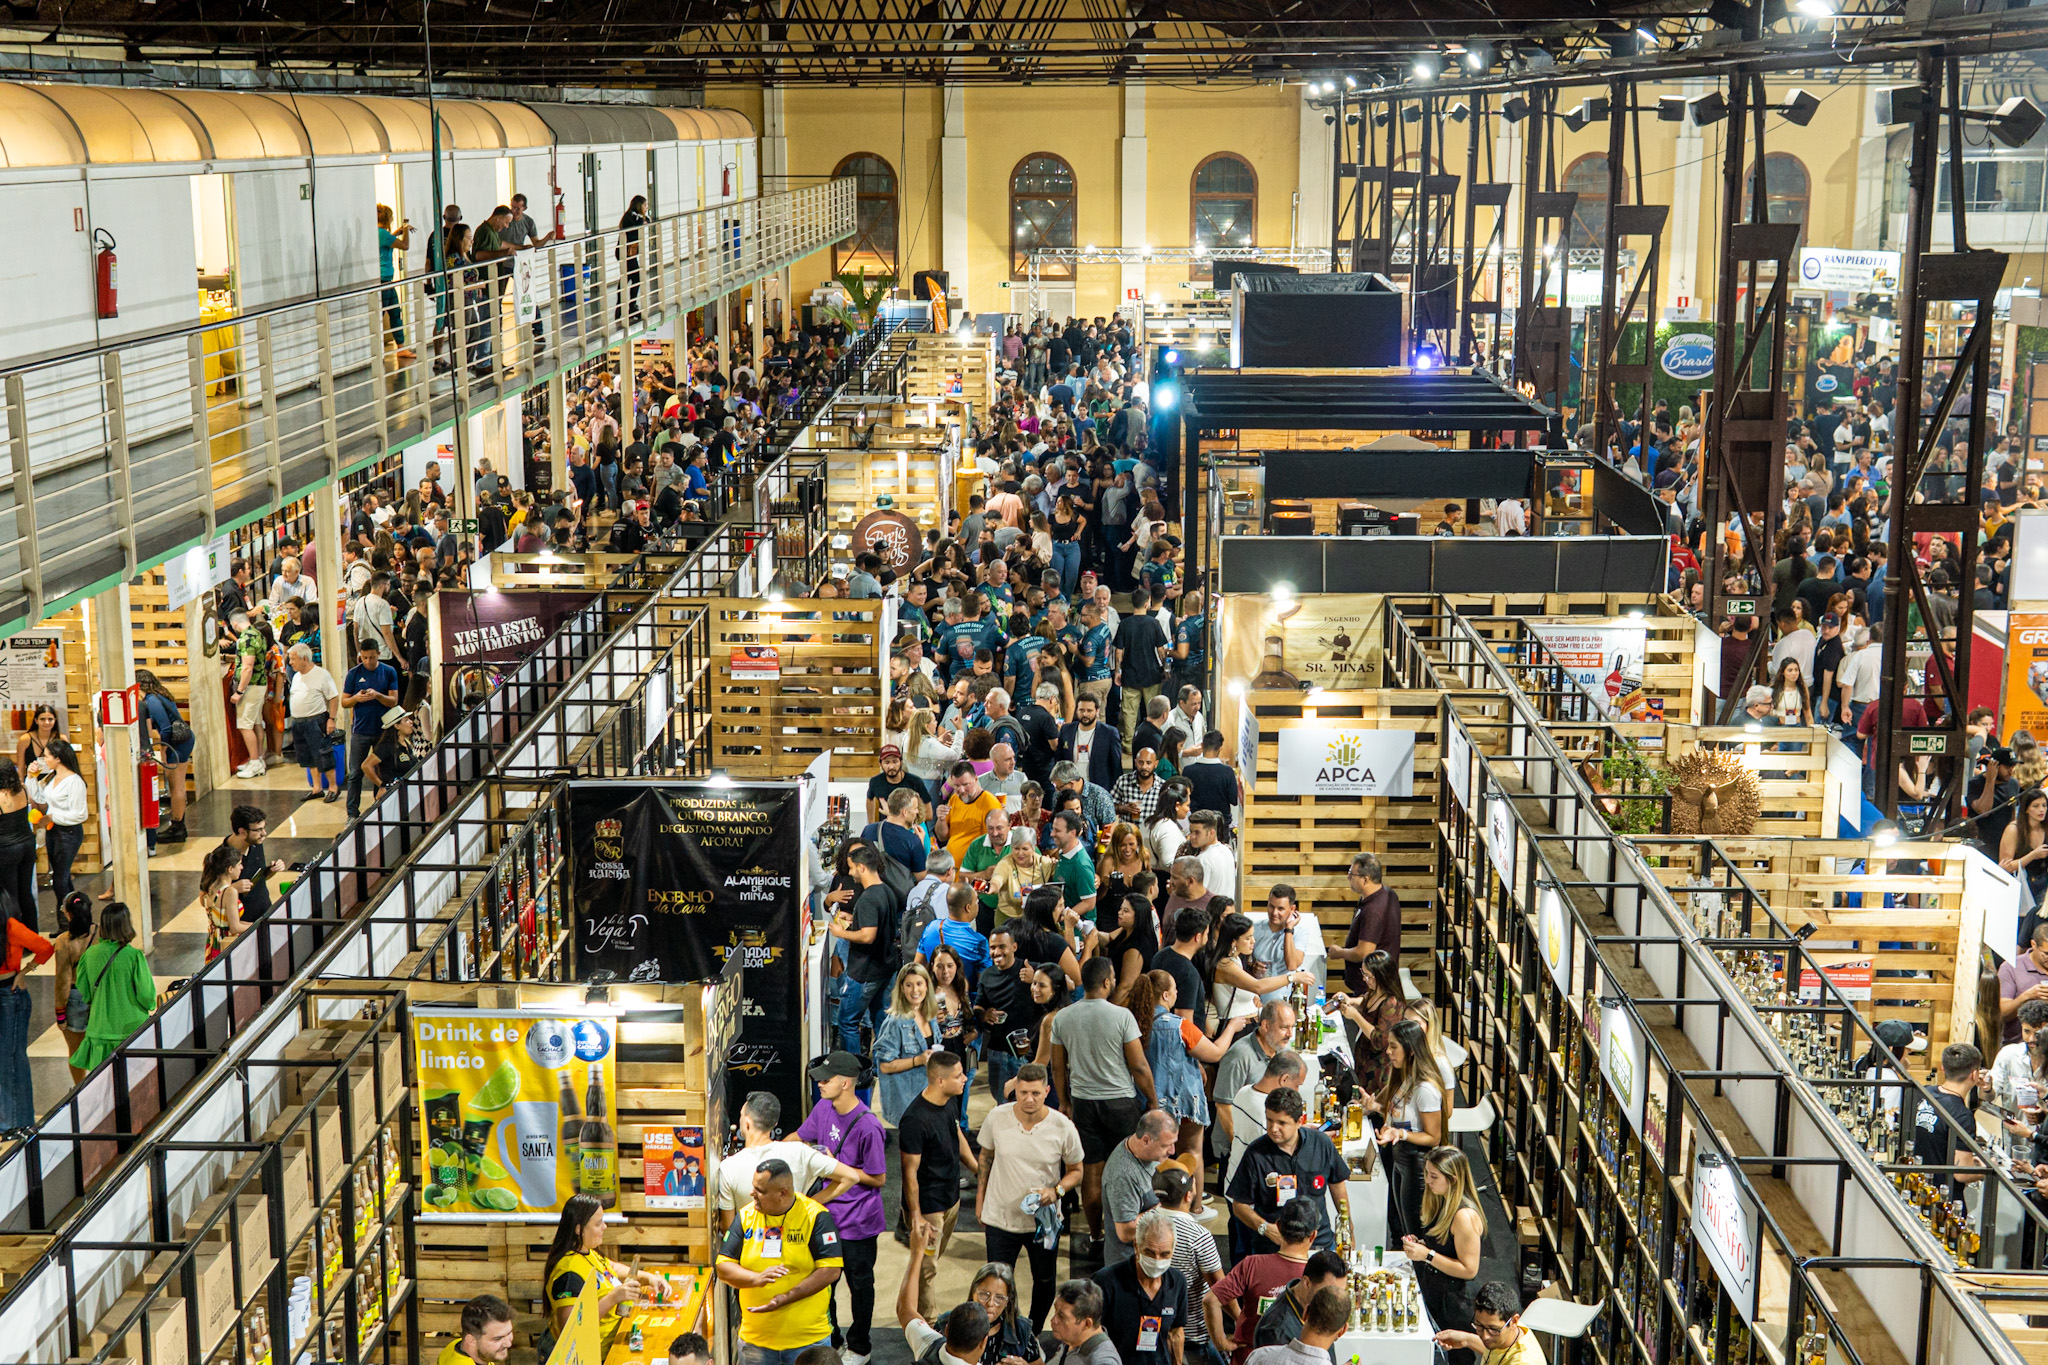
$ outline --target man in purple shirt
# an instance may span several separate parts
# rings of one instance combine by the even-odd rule
[[[855,1095],[863,1065],[855,1054],[836,1050],[809,1069],[822,1097],[795,1135],[861,1175],[860,1182],[827,1205],[836,1222],[850,1299],[850,1319],[843,1328],[842,1365],[865,1365],[873,1351],[870,1335],[875,1299],[875,1271],[878,1237],[887,1229],[882,1192],[886,1174],[885,1131],[881,1121]]]

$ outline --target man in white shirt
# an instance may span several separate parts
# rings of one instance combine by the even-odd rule
[[[1223,818],[1219,813],[1211,811],[1193,811],[1188,819],[1188,841],[1179,855],[1196,857],[1204,867],[1203,883],[1213,891],[1235,896],[1238,872],[1236,858],[1229,846],[1221,842]]]
[[[1507,497],[1498,501],[1493,516],[1497,535],[1526,534],[1526,514],[1519,500]]]
[[[1268,894],[1266,916],[1253,922],[1254,954],[1262,965],[1261,974],[1274,975],[1306,969],[1320,981],[1327,974],[1327,955],[1318,921],[1314,916],[1301,910],[1295,888],[1285,883],[1273,885]],[[1288,998],[1289,988],[1285,986],[1261,995],[1262,1002]]]
[[[829,1181],[826,1189],[814,1198],[823,1205],[839,1197],[860,1182],[862,1173],[821,1153],[807,1143],[773,1140],[781,1116],[779,1100],[768,1091],[751,1092],[742,1106],[738,1125],[743,1145],[741,1151],[718,1159],[714,1206],[721,1231],[730,1226],[739,1211],[754,1200],[753,1181],[758,1166],[772,1157],[788,1163],[797,1189],[808,1190],[819,1180]]]
[[[1853,646],[1845,656],[1837,672],[1837,681],[1844,704],[1840,709],[1845,724],[1851,732],[1855,731],[1865,708],[1878,698],[1882,682],[1882,646],[1873,641],[1868,627],[1857,627],[1853,633]]]
[[[1202,709],[1202,695],[1200,689],[1191,683],[1181,688],[1174,713],[1170,714],[1161,729],[1180,728],[1189,738],[1176,760],[1197,758],[1201,752],[1201,741],[1208,728]]]
[[[331,674],[313,662],[310,648],[305,643],[293,644],[285,655],[293,675],[289,685],[288,706],[295,755],[308,774],[309,786],[316,786],[322,800],[330,804],[339,799],[341,793],[332,756],[335,728],[338,723],[339,693]]]

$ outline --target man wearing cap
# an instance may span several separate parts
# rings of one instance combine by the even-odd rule
[[[1976,763],[1968,789],[1967,802],[1970,813],[1976,817],[1976,836],[1982,847],[1996,857],[2004,831],[2013,818],[2013,807],[2020,789],[2013,776],[2015,757],[2010,748],[2001,745],[1984,748]]]
[[[899,789],[911,792],[923,803],[928,799],[927,789],[920,780],[908,774],[904,766],[901,746],[892,743],[883,745],[879,751],[880,771],[869,779],[867,790],[867,811],[869,824],[886,819],[890,796]],[[920,820],[924,814],[921,807]]]
[[[620,517],[611,528],[611,548],[616,553],[639,554],[647,544],[649,524],[649,506],[644,500],[630,504],[626,515]]]
[[[1893,1019],[1878,1022],[1872,1029],[1874,1037],[1902,1061],[1911,1053],[1924,1053],[1928,1047],[1926,1036],[1916,1033],[1908,1021]],[[1897,1083],[1903,1080],[1900,1073],[1885,1065],[1874,1047],[1857,1063],[1856,1074],[1859,1078]],[[1896,1114],[1901,1104],[1901,1086],[1895,1084],[1877,1087],[1884,1103],[1889,1112]]]
[[[838,1226],[845,1266],[843,1278],[849,1290],[850,1311],[834,1334],[835,1345],[843,1344],[843,1365],[861,1365],[870,1357],[878,1238],[886,1226],[882,1192],[886,1175],[885,1131],[882,1123],[855,1093],[862,1073],[861,1059],[849,1051],[831,1051],[808,1071],[821,1096],[795,1136],[860,1176],[841,1196],[824,1201]]]
[[[412,713],[394,705],[384,714],[381,735],[363,761],[359,775],[373,788],[373,802],[394,782],[407,766],[407,755],[415,728],[415,720]]]
[[[1825,613],[1820,618],[1820,639],[1814,650],[1814,667],[1810,678],[1815,722],[1836,721],[1840,719],[1835,704],[1846,647],[1842,618],[1834,613]]]

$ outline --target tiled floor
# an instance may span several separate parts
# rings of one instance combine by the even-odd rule
[[[198,900],[200,870],[207,854],[229,833],[232,807],[243,803],[264,809],[268,825],[266,854],[290,863],[311,859],[326,849],[345,824],[344,803],[301,802],[307,788],[303,769],[279,765],[258,779],[235,780],[187,809],[188,840],[182,844],[163,844],[149,864],[152,922],[156,938],[148,956],[159,987],[192,973],[203,963],[207,921]],[[45,1112],[71,1090],[67,1041],[55,1022],[54,975],[47,965],[23,978],[34,999],[29,1052],[38,1112]],[[49,937],[56,930],[56,899],[44,885],[36,928]],[[77,878],[78,887],[96,898],[110,880],[98,875]]]

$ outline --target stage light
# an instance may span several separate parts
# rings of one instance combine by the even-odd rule
[[[2024,97],[2016,96],[2002,103],[1990,120],[1990,131],[1993,137],[2008,148],[2018,148],[2028,143],[2043,126],[2044,116],[2037,106]]]
[[[1831,0],[1796,0],[1795,8],[1803,16],[1814,19],[1830,19],[1836,17],[1836,8]]]
[[[1155,385],[1153,392],[1153,407],[1155,411],[1164,412],[1172,410],[1177,405],[1177,392],[1173,385],[1166,383]]]
[[[1793,89],[1776,111],[1782,118],[1796,126],[1804,127],[1810,124],[1820,105],[1820,100],[1804,89]]]
[[[1493,63],[1494,54],[1492,44],[1483,40],[1466,43],[1464,58],[1465,66],[1474,71],[1483,71],[1489,68]]]
[[[1697,127],[1704,127],[1721,121],[1728,116],[1728,107],[1725,97],[1718,92],[1708,92],[1687,101],[1687,111],[1692,124]]]
[[[1433,80],[1440,71],[1440,59],[1434,54],[1422,54],[1415,59],[1411,69],[1414,77],[1417,81],[1427,82]]]
[[[1355,77],[1347,74],[1343,79],[1346,90],[1355,90],[1357,87],[1357,81]]]
[[[1170,349],[1164,352],[1162,359],[1164,363],[1170,366],[1179,364],[1181,359],[1179,351],[1175,349]]]
[[[1500,116],[1503,122],[1511,125],[1519,123],[1528,117],[1530,110],[1529,102],[1522,96],[1511,96],[1501,105]]]
[[[1271,587],[1270,595],[1275,603],[1284,604],[1293,601],[1294,591],[1291,582],[1282,581],[1274,583]]]
[[[1442,366],[1443,358],[1440,349],[1433,343],[1425,341],[1417,345],[1413,359],[1413,367],[1419,371],[1433,370]]]

